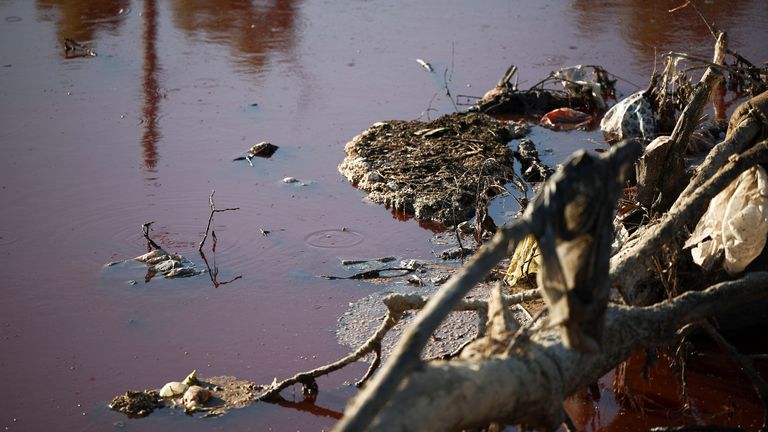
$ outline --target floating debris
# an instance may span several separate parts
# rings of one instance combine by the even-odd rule
[[[73,40],[74,39],[66,38],[64,40],[65,55],[67,58],[82,57],[94,57],[98,54],[90,48]]]
[[[255,145],[248,150],[245,155],[239,156],[233,159],[233,161],[244,160],[248,161],[249,165],[253,166],[252,160],[254,157],[269,158],[276,152],[279,147],[269,142],[264,141]]]
[[[507,146],[510,136],[509,124],[482,114],[454,113],[428,122],[416,121],[397,121],[379,122],[352,139],[345,147],[346,157],[338,169],[351,184],[368,193],[371,201],[385,205],[403,213],[449,225],[454,225],[473,217],[479,201],[506,192],[503,186],[514,179],[512,152]]]
[[[126,414],[130,418],[139,418],[146,417],[156,409],[164,406],[162,399],[159,397],[158,392],[154,390],[134,391],[129,391],[115,397],[108,405],[110,409]]]
[[[545,114],[540,120],[539,124],[544,127],[557,131],[579,129],[588,127],[592,121],[592,116],[584,112],[569,108],[558,108]]]
[[[430,63],[427,62],[421,59],[417,58],[416,61],[425,69],[430,72],[434,72],[434,70]]]

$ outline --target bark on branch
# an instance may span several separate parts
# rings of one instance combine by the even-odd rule
[[[768,298],[766,287],[768,272],[750,273],[738,280],[721,283],[700,292],[690,292],[650,307],[610,306],[606,315],[606,327],[611,329],[603,340],[604,351],[584,354],[563,347],[556,328],[535,332],[528,343],[508,356],[502,356],[481,361],[437,361],[424,364],[407,377],[398,389],[398,397],[387,402],[366,429],[374,431],[405,430],[456,430],[481,426],[493,420],[513,424],[520,423],[552,430],[561,422],[561,406],[563,399],[585,383],[598,379],[635,350],[667,344],[675,339],[677,329],[717,313],[735,309],[747,303]],[[349,415],[360,416],[360,412],[348,411]]]

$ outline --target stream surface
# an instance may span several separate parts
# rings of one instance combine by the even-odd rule
[[[354,391],[344,384],[362,375],[365,365],[356,365],[319,381],[321,392],[313,405],[286,390],[287,406],[259,404],[218,419],[200,420],[164,409],[145,419],[132,420],[106,408],[110,398],[129,389],[157,388],[196,369],[204,376],[230,375],[265,383],[332,361],[348,353],[334,335],[337,319],[351,303],[381,288],[362,281],[320,279],[339,270],[339,259],[391,256],[433,260],[430,230],[369,202],[337,172],[346,141],[379,120],[435,117],[455,110],[444,92],[445,79],[452,94],[482,96],[513,62],[520,68],[520,87],[526,88],[556,69],[575,64],[596,64],[623,78],[617,85],[620,98],[646,85],[654,66],[654,52],[683,51],[710,58],[713,39],[690,7],[672,15],[665,11],[679,4],[671,1],[490,1],[426,0],[362,1],[294,0],[213,2],[205,0],[0,0],[0,373],[0,429],[17,431],[328,430]],[[215,256],[206,245],[206,258],[218,267],[217,282],[243,277],[217,287],[208,275],[168,281],[157,276],[146,284],[142,267],[103,268],[105,263],[137,256],[147,251],[140,225],[153,220],[153,240],[203,266],[197,247],[208,221],[210,192],[215,189],[215,205],[240,209],[216,214],[214,226],[218,240]],[[768,8],[765,1],[713,1],[701,6],[730,35],[731,47],[757,63],[768,60]],[[606,383],[599,388],[605,397],[574,409],[576,421],[591,430],[628,430],[626,425],[653,426],[657,420],[625,421],[645,417],[615,402]],[[598,133],[556,133],[536,128],[533,136],[547,163],[558,163],[575,149],[605,147]],[[233,158],[262,140],[280,146],[273,158],[233,162]],[[99,56],[67,58],[62,45],[66,37],[92,48]],[[430,61],[436,72],[428,73],[415,59]],[[296,177],[301,183],[284,184],[286,176]],[[502,206],[495,214],[514,212]]]

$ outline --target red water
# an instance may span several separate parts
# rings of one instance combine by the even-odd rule
[[[0,255],[2,288],[0,292],[0,426],[7,430],[214,430],[318,430],[331,427],[352,391],[341,384],[362,372],[362,365],[323,380],[316,405],[301,404],[285,407],[261,404],[219,419],[200,421],[165,411],[142,420],[129,420],[105,407],[112,396],[129,388],[155,388],[196,368],[204,375],[233,375],[265,383],[334,359],[346,353],[333,336],[336,319],[351,303],[377,289],[362,282],[322,280],[315,275],[336,271],[339,257],[404,256],[431,259],[430,231],[363,200],[363,194],[343,181],[337,171],[346,141],[378,120],[416,118],[431,105],[431,117],[454,110],[442,92],[444,71],[449,69],[453,94],[482,95],[512,62],[520,67],[521,87],[534,83],[554,69],[578,63],[597,64],[643,87],[652,69],[654,51],[679,50],[709,56],[712,39],[690,9],[669,16],[664,12],[678,2],[525,1],[476,3],[438,0],[378,2],[260,1],[0,0],[0,203]],[[211,189],[218,206],[241,209],[216,215],[218,281],[243,278],[216,288],[208,277],[144,282],[141,269],[101,268],[106,262],[135,256],[145,251],[139,225],[155,220],[154,239],[202,265],[195,246],[206,227]],[[731,34],[732,47],[756,62],[767,60],[768,12],[764,0],[704,4],[703,9]],[[540,132],[537,137],[555,162],[579,147],[595,147],[596,134]],[[270,160],[256,159],[253,167],[231,159],[257,142],[267,140],[281,147]],[[93,47],[98,57],[65,58],[62,38],[71,38]],[[431,76],[414,59],[427,59],[437,71]],[[637,88],[620,80],[619,93],[628,94]],[[285,176],[294,176],[308,185],[283,184]]]

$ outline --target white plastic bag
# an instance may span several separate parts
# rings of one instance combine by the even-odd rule
[[[655,114],[649,101],[645,99],[642,91],[633,94],[622,100],[608,110],[601,121],[600,126],[602,131],[606,134],[617,140],[632,138],[641,138],[649,141],[655,137],[656,133],[656,129]]]
[[[732,275],[740,272],[760,254],[765,246],[768,233],[768,175],[762,167],[756,166],[743,173],[711,201],[707,210],[697,225],[691,237],[686,243],[686,247],[696,245],[691,251],[694,262],[705,269],[710,269],[719,254],[724,253],[723,268]]]

